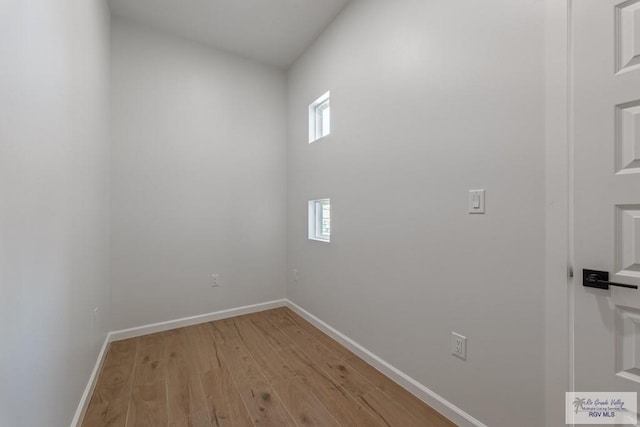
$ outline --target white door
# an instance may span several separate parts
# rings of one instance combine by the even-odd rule
[[[573,92],[570,108],[573,118],[574,169],[573,174],[573,248],[575,276],[573,280],[573,360],[575,391],[588,392],[619,391],[640,392],[640,291],[617,286],[601,289],[583,286],[583,269],[609,272],[609,281],[627,285],[640,285],[640,0],[574,0],[572,10],[573,67],[570,80]]]

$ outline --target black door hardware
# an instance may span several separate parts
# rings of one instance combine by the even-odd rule
[[[593,270],[583,269],[583,287],[589,287],[608,290],[610,286],[614,286],[633,289],[638,289],[638,286],[634,285],[622,284],[609,282],[609,273],[605,271],[601,271]]]

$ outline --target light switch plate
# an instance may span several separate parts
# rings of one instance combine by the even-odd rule
[[[485,189],[479,189],[477,190],[469,190],[468,209],[470,214],[485,214]]]

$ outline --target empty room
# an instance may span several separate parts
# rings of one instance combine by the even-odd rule
[[[640,371],[640,0],[0,0],[0,427],[203,427],[248,426],[478,427],[639,426]]]

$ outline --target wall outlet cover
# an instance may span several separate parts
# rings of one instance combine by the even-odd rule
[[[218,274],[213,274],[212,276],[211,287],[219,287],[220,285],[220,275]]]
[[[466,360],[466,344],[467,338],[457,333],[452,332],[451,337],[451,353],[455,356],[463,360]]]

